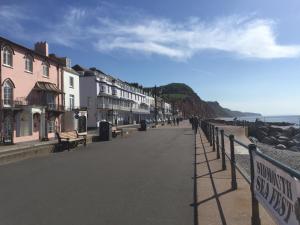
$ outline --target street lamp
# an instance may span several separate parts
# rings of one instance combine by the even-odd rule
[[[156,84],[154,88],[154,92],[155,106],[155,125],[159,124],[158,123],[157,118],[158,109],[157,108],[157,89]]]

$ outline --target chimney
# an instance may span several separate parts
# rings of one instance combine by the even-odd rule
[[[49,51],[48,44],[45,40],[45,42],[37,42],[35,45],[35,51],[38,53],[48,57],[49,55]]]

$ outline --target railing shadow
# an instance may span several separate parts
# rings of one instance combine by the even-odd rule
[[[225,170],[219,170],[209,173],[201,175],[196,177],[198,179],[203,177],[208,176],[211,174],[215,174],[223,171]]]
[[[207,202],[213,199],[216,199],[220,197],[233,191],[235,191],[235,190],[231,188],[225,191],[220,193],[216,193],[212,196],[199,202],[197,202],[197,204],[198,206]],[[219,208],[219,211],[223,209],[221,208]]]

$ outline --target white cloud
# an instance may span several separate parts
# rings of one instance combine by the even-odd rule
[[[300,45],[281,45],[277,43],[275,34],[273,21],[269,20],[255,19],[243,20],[238,17],[227,17],[211,23],[203,22],[198,19],[194,19],[181,23],[175,23],[165,20],[147,20],[130,24],[121,22],[111,21],[104,20],[106,22],[98,25],[100,29],[94,28],[92,33],[98,36],[98,40],[96,44],[97,49],[101,51],[105,50],[110,51],[114,49],[123,49],[134,50],[147,53],[153,53],[179,59],[187,59],[204,50],[217,50],[232,53],[244,57],[268,59],[276,58],[297,57],[300,55]]]
[[[144,16],[129,8],[125,10],[119,9],[109,4],[104,4],[100,7],[90,8],[77,8],[71,7],[61,13],[57,17],[57,22],[45,23],[39,23],[44,31],[33,35],[33,36],[73,48],[91,45],[101,52],[108,52],[116,50],[140,52],[146,54],[153,54],[166,56],[178,60],[186,60],[205,50],[215,50],[230,53],[241,57],[262,59],[285,58],[300,57],[300,45],[288,45],[280,44],[277,39],[275,29],[276,23],[269,19],[259,19],[252,15],[248,17],[234,16],[219,18],[213,21],[203,21],[199,18],[194,17],[180,22],[175,22],[162,18],[152,18],[148,16]],[[11,6],[10,11],[5,6],[0,9],[0,19],[7,21],[11,21],[20,28],[23,14],[17,13],[22,10],[18,7]],[[132,13],[135,16],[125,16],[124,11],[129,15]]]

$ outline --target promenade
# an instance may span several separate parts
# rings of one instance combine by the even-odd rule
[[[183,124],[179,127],[164,126],[142,132],[137,132],[114,139],[109,142],[97,142],[89,144],[85,147],[79,147],[74,151],[51,154],[44,157],[34,158],[1,166],[0,171],[1,192],[0,197],[0,225],[114,225],[190,225],[194,224],[193,205],[193,175],[194,135],[189,125]]]
[[[196,173],[197,189],[197,200],[198,224],[201,225],[251,225],[251,199],[250,186],[238,171],[236,171],[237,179],[237,190],[233,190],[231,186],[231,171],[230,162],[226,157],[226,162],[227,170],[222,170],[221,158],[217,160],[216,153],[210,145],[201,129],[196,136],[196,167],[197,175]],[[261,218],[261,225],[271,225],[275,224],[263,208],[260,206]]]
[[[221,159],[216,159],[216,152],[212,149],[201,129],[195,136],[188,121],[184,121],[179,127],[167,125],[141,132],[137,132],[114,139],[109,142],[97,142],[89,144],[85,147],[78,147],[75,151],[58,153],[0,166],[0,181],[1,185],[0,206],[0,218],[1,224],[10,225],[26,225],[30,224],[49,225],[114,225],[118,224],[127,225],[143,224],[148,225],[251,225],[251,203],[250,186],[237,170],[237,190],[233,190],[231,184],[231,169],[230,162],[226,159],[227,170],[222,170]],[[262,225],[274,225],[273,221],[261,206],[260,211]]]

